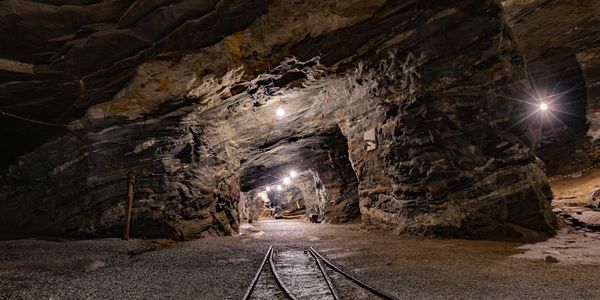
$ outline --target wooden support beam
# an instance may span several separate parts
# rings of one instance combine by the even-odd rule
[[[23,73],[34,74],[34,65],[32,64],[24,63],[17,61],[8,59],[0,58],[0,70],[6,70],[14,72]]]
[[[127,241],[130,237],[131,216],[132,212],[132,208],[134,196],[134,187],[136,179],[135,174],[131,173],[129,177],[128,184],[128,198],[125,224],[123,232],[123,239]]]

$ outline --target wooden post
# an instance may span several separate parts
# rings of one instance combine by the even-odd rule
[[[134,173],[131,173],[129,177],[128,186],[128,200],[126,214],[126,219],[124,228],[123,233],[123,239],[127,241],[130,237],[130,229],[131,219],[132,207],[134,195],[134,187],[136,178]]]

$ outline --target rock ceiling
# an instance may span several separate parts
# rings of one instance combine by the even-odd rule
[[[554,217],[549,210],[550,191],[545,175],[533,151],[536,140],[529,123],[520,119],[530,111],[530,104],[512,100],[534,92],[518,42],[525,40],[529,29],[518,25],[536,16],[536,11],[526,13],[535,3],[507,5],[507,16],[499,2],[470,0],[452,1],[203,1],[191,0],[113,1],[34,1],[13,0],[0,3],[0,54],[0,110],[9,114],[55,125],[46,125],[9,117],[0,118],[0,134],[11,146],[2,148],[5,173],[0,180],[0,203],[3,232],[21,234],[112,236],[122,227],[127,177],[132,172],[138,176],[133,228],[141,235],[187,239],[208,234],[232,234],[239,224],[238,195],[266,182],[265,170],[285,169],[290,165],[320,173],[334,202],[356,197],[333,190],[357,185],[363,223],[411,233],[477,237],[527,235],[531,231],[552,233]],[[576,59],[588,58],[582,68],[586,79],[593,75],[593,50],[584,42],[569,48]],[[363,134],[371,130],[376,133],[376,150],[367,151]],[[528,48],[525,58],[533,64],[543,56]],[[358,183],[342,180],[355,172]],[[278,119],[274,111],[283,107],[286,114]],[[339,157],[350,163],[352,170],[345,167]],[[594,94],[587,101],[594,108]],[[514,26],[514,37],[507,24]]]

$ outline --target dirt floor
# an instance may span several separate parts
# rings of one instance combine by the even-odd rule
[[[563,233],[545,242],[533,244],[461,240],[443,240],[397,236],[382,232],[362,230],[358,224],[346,225],[311,224],[296,220],[274,220],[245,224],[240,235],[229,237],[201,239],[167,246],[165,241],[123,240],[112,239],[77,241],[62,241],[22,240],[0,242],[0,299],[240,299],[245,291],[269,246],[274,245],[275,249],[305,249],[312,246],[343,268],[369,283],[402,299],[600,299],[600,235],[596,233]],[[555,263],[545,262],[547,255],[559,260]]]
[[[592,201],[592,195],[594,191],[600,189],[600,169],[592,169],[571,175],[555,180],[551,181],[551,184],[554,195],[553,203],[553,208],[563,210],[569,212],[575,212],[587,210],[592,210],[589,206]]]
[[[600,209],[593,204],[593,193],[600,188],[600,169],[597,168],[580,172],[557,179],[551,180],[551,185],[554,196],[552,203],[553,212],[557,213],[563,222],[568,226],[586,231],[596,231],[600,230]]]

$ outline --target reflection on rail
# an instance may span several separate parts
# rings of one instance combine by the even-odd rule
[[[308,251],[287,251],[277,252],[270,246],[243,299],[332,299],[336,300],[343,299],[397,299],[361,281],[355,277],[345,272],[328,260],[311,246]],[[270,272],[263,272],[268,261]]]

